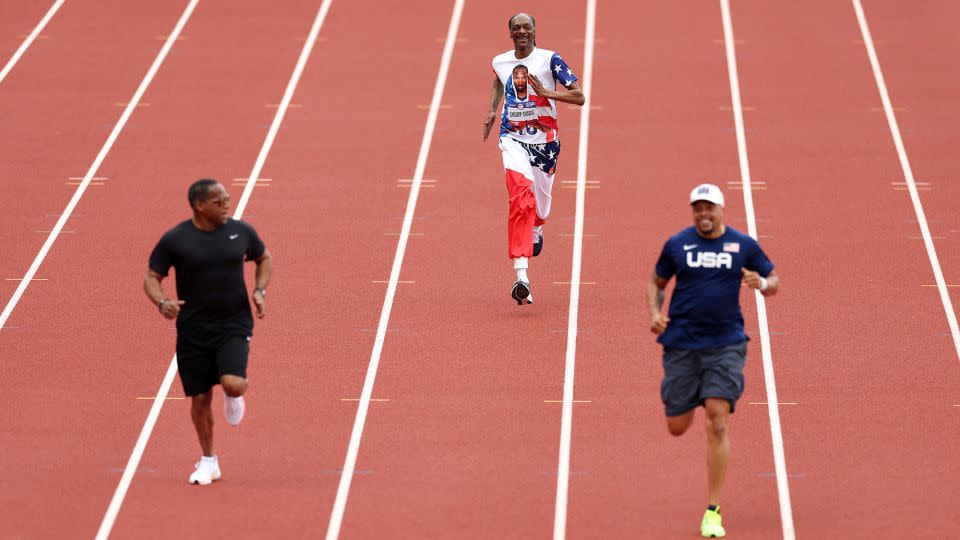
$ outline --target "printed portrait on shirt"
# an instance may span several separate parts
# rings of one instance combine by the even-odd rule
[[[536,103],[532,98],[533,93],[529,89],[528,82],[529,70],[525,65],[519,64],[512,69],[511,82],[513,86],[515,101],[514,105],[508,108],[509,123],[512,131],[533,130],[546,131],[545,127],[541,125],[536,109]]]
[[[528,96],[527,84],[528,76],[528,68],[522,64],[518,64],[513,70],[512,74],[512,78],[515,94],[518,100],[525,101]]]

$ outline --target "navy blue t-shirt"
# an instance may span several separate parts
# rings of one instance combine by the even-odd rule
[[[757,272],[764,277],[768,277],[774,266],[754,239],[728,226],[721,238],[707,239],[699,235],[694,226],[690,226],[667,240],[656,265],[656,274],[666,280],[676,275],[676,286],[671,296],[668,313],[670,320],[664,333],[657,339],[664,347],[683,349],[704,349],[722,347],[747,340],[739,300],[742,278],[742,268]]]

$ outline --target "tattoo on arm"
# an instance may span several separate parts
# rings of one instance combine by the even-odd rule
[[[491,94],[490,110],[495,111],[500,101],[503,94],[503,89],[498,78],[495,78],[492,83]]]

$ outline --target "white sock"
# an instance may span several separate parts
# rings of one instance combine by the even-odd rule
[[[541,226],[537,226],[533,227],[534,232],[535,232],[540,235],[542,235],[542,224]]]
[[[517,279],[525,282],[529,283],[529,280],[527,276],[526,271],[528,267],[528,259],[525,257],[518,257],[520,258],[513,259],[514,263],[514,268],[517,275]]]

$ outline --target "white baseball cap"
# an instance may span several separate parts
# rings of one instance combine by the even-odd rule
[[[693,204],[697,201],[703,200],[713,203],[722,207],[724,206],[724,197],[718,186],[711,184],[706,183],[699,185],[692,190],[690,196],[690,204]]]

